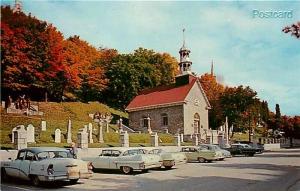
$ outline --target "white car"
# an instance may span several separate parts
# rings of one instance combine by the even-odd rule
[[[158,149],[152,149],[148,151],[148,154],[155,154],[161,157],[161,159],[163,162],[162,166],[163,166],[167,169],[171,169],[175,164],[177,165],[182,164],[187,162],[187,159],[185,154],[181,152],[167,152],[161,149],[157,148]]]
[[[82,158],[82,160],[91,162],[93,166],[94,169],[117,169],[121,170],[124,174],[128,174],[132,172],[134,170],[140,170],[144,172],[148,171],[148,169],[157,168],[161,167],[162,163],[159,156],[151,154],[146,154],[146,151],[143,149],[122,148],[118,149],[104,149],[100,155],[96,157],[92,157]]]
[[[55,181],[68,180],[72,183],[76,183],[79,179],[84,178],[90,178],[92,175],[91,164],[81,160],[72,158],[72,156],[68,150],[62,148],[50,147],[38,147],[34,148],[28,148],[19,150],[16,160],[5,161],[1,162],[1,177],[5,179],[5,178],[12,177],[18,178],[26,180],[31,180],[33,184],[37,186],[42,182],[50,182]]]
[[[205,150],[215,151],[216,153],[217,160],[224,160],[225,157],[226,159],[226,157],[219,147],[215,146],[217,145],[209,144],[200,144],[199,146],[202,150],[205,149],[203,150],[207,149]]]

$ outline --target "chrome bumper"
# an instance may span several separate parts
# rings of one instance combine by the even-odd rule
[[[53,181],[61,181],[65,180],[80,179],[87,179],[91,177],[92,177],[93,173],[91,172],[71,172],[73,173],[68,173],[64,175],[60,175],[56,176],[55,175],[43,176],[39,176],[39,179],[42,181],[50,182]]]

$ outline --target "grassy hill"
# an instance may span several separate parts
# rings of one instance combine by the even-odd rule
[[[61,103],[47,102],[38,102],[40,111],[44,112],[44,116],[30,116],[10,114],[6,114],[2,108],[1,113],[1,127],[0,131],[1,137],[1,144],[7,144],[11,143],[11,131],[15,126],[20,125],[24,125],[33,124],[36,129],[36,134],[39,134],[36,138],[36,143],[49,143],[54,142],[53,135],[56,128],[61,128],[62,133],[66,133],[67,129],[68,118],[70,117],[72,124],[72,136],[73,140],[77,140],[76,134],[80,128],[89,123],[93,123],[93,127],[97,129],[97,124],[92,121],[92,119],[87,115],[95,112],[108,113],[112,114],[114,117],[113,121],[117,120],[120,116],[124,118],[128,118],[128,114],[111,108],[103,104],[96,102],[85,103],[77,102],[67,102]],[[47,131],[40,131],[41,121],[46,119],[47,125]],[[109,139],[114,139],[112,134],[106,138]],[[62,137],[62,142],[65,142],[63,135]],[[113,124],[110,128],[116,128]]]
[[[11,140],[11,130],[18,125],[22,125],[26,126],[31,124],[35,127],[36,135],[36,144],[31,144],[28,146],[67,146],[66,140],[64,136],[62,136],[61,144],[54,143],[54,130],[60,127],[62,134],[66,134],[67,130],[67,125],[69,117],[70,117],[72,124],[72,140],[77,141],[77,133],[80,128],[82,128],[89,123],[93,123],[94,133],[93,138],[95,143],[88,146],[91,147],[119,146],[119,134],[114,132],[113,129],[117,129],[117,126],[113,124],[110,125],[110,132],[106,133],[103,127],[105,144],[101,144],[97,143],[98,124],[94,122],[89,116],[89,114],[97,112],[104,113],[111,113],[114,117],[111,123],[115,123],[118,120],[120,116],[124,118],[128,118],[128,114],[111,108],[106,105],[96,102],[85,103],[77,102],[65,102],[61,103],[49,102],[39,102],[39,110],[45,113],[43,116],[30,116],[11,114],[7,114],[2,108],[1,113],[1,127],[0,131],[1,137],[1,147],[10,148],[12,147]],[[130,146],[137,146],[142,145],[149,146],[150,144],[150,134],[130,134]],[[158,134],[163,143],[161,144],[168,145],[173,144],[174,140],[173,135],[163,134]],[[46,119],[47,125],[47,131],[41,131],[41,121]]]

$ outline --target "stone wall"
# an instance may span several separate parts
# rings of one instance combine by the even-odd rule
[[[151,127],[152,131],[157,131],[161,132],[165,131],[163,130],[167,128],[169,133],[177,133],[178,129],[182,129],[183,127],[183,108],[182,104],[177,106],[171,106],[152,109],[137,111],[135,111],[129,112],[129,127],[137,131],[142,130],[140,131],[145,131],[148,129],[141,129],[141,119],[143,119],[143,117],[147,117],[149,115],[151,119]],[[168,126],[163,126],[162,116],[160,115],[164,114],[164,113],[168,115]]]

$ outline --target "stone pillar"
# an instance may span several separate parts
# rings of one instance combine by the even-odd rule
[[[88,148],[88,134],[87,132],[83,130],[83,131],[78,132],[77,137],[78,143],[78,147],[84,149]]]
[[[221,134],[218,134],[218,145],[222,148],[226,147],[225,146],[225,142],[226,143],[225,137],[223,133],[219,133]]]
[[[228,118],[226,115],[225,123],[224,127],[225,126],[224,130],[225,128],[225,132],[223,133],[225,133],[224,137],[225,139],[225,143],[223,144],[228,145],[229,145],[229,131],[228,122]]]
[[[209,135],[207,135],[206,139],[206,143],[209,144],[211,144],[211,136]]]
[[[181,146],[181,139],[179,134],[178,134],[174,136],[175,140],[176,146]]]
[[[89,123],[88,126],[88,131],[89,143],[93,143],[93,128],[92,123]]]
[[[182,143],[184,142],[184,134],[182,134],[184,133],[180,134],[180,138]]]
[[[108,134],[109,130],[109,124],[111,121],[113,117],[112,116],[107,114],[105,118],[106,131]]]
[[[100,143],[104,143],[103,134],[103,120],[100,120],[99,124],[98,135],[98,142]],[[107,122],[106,123],[107,125]]]
[[[158,137],[157,133],[152,133],[151,136],[151,146],[156,147],[160,146],[158,144]]]
[[[122,121],[123,121],[121,117],[119,120],[119,131],[120,133],[123,132],[123,126]]]
[[[31,124],[30,123],[27,127],[27,131],[26,129],[27,133],[27,142],[30,143],[35,143],[35,129],[33,125]]]
[[[147,119],[148,125],[148,133],[151,134],[152,133],[151,124],[151,119],[149,115],[148,115]]]
[[[55,132],[55,137],[54,135],[55,139],[54,142],[57,143],[61,143],[61,130],[60,129],[56,129]]]
[[[41,121],[41,131],[46,131],[46,121],[42,120],[44,121]]]
[[[122,147],[129,147],[129,136],[127,132],[128,131],[124,131],[120,133],[120,143]]]
[[[199,143],[198,134],[194,134],[194,136],[192,136],[193,144],[194,146],[198,146]]]
[[[26,131],[24,126],[20,126],[15,132],[14,130],[14,148],[18,150],[22,149],[27,148],[27,131]]]
[[[108,134],[109,132],[109,125],[108,121],[105,121],[106,131]]]
[[[72,138],[71,125],[71,121],[70,117],[68,121],[67,132],[67,143],[70,143],[68,144],[72,143]]]

